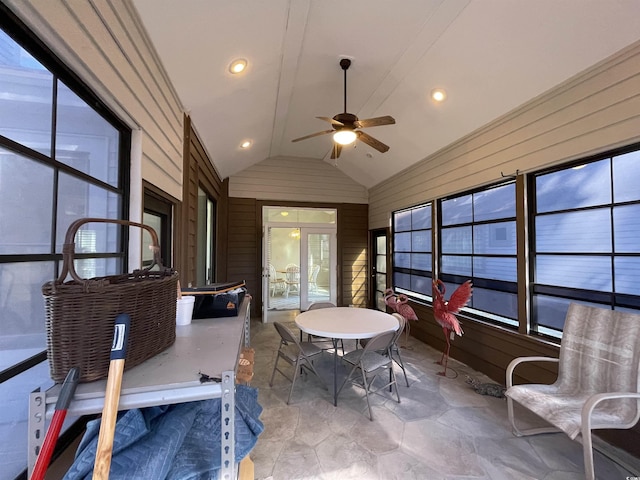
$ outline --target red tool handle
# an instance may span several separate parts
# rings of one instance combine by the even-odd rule
[[[79,380],[80,373],[78,368],[74,367],[68,373],[64,381],[55,407],[55,411],[51,422],[48,429],[41,449],[38,456],[31,476],[31,480],[43,480],[50,462],[50,460],[66,415],[69,404],[73,396]]]

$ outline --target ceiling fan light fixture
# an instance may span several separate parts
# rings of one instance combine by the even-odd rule
[[[447,96],[446,91],[440,88],[436,88],[431,91],[431,98],[436,102],[441,102],[445,100]]]
[[[353,130],[346,129],[342,129],[335,132],[333,136],[334,141],[341,145],[348,145],[352,143],[356,140],[357,136]]]
[[[244,59],[236,59],[230,64],[229,69],[230,73],[234,74],[238,74],[244,71],[247,65],[247,61]]]

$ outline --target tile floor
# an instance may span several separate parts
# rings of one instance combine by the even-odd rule
[[[408,389],[398,368],[401,403],[374,395],[372,401],[375,421],[369,421],[363,390],[355,388],[341,392],[337,407],[333,406],[331,393],[312,374],[297,382],[290,405],[286,404],[290,383],[277,373],[273,388],[268,385],[280,339],[273,325],[252,321],[252,345],[257,352],[253,386],[259,389],[259,400],[264,409],[261,416],[265,429],[251,455],[254,462],[256,479],[265,480],[331,479],[386,480],[396,479],[463,480],[479,479],[502,480],[578,480],[584,478],[581,445],[562,434],[550,434],[520,438],[512,436],[507,417],[506,400],[477,394],[464,380],[467,374],[486,382],[490,380],[461,363],[450,360],[450,379],[435,375],[442,368],[433,362],[441,357],[439,352],[412,337],[402,352],[410,383]],[[625,468],[596,451],[595,458],[597,479],[623,480],[640,474],[637,458],[624,458]],[[332,384],[332,354],[325,352],[316,363],[327,383]],[[295,310],[269,318],[287,323],[294,329]],[[346,376],[346,369],[342,366],[337,373]],[[529,416],[525,420],[531,423],[537,421]]]

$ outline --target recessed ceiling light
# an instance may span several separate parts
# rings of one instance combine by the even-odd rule
[[[252,143],[251,141],[247,140],[243,142],[242,142],[240,146],[243,149],[247,149],[251,147]]]
[[[232,74],[236,74],[240,73],[244,71],[247,65],[247,61],[244,59],[236,59],[231,64],[230,63],[229,70]]]
[[[446,96],[446,92],[442,89],[438,88],[431,90],[431,97],[433,100],[437,102],[441,102],[445,100],[447,95]]]

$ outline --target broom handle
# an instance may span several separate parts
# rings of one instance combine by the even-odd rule
[[[126,314],[121,314],[116,318],[114,337],[111,352],[109,369],[100,429],[92,478],[96,480],[108,480],[109,476],[118,407],[120,395],[122,378],[125,363],[127,340],[130,323],[130,317]]]

